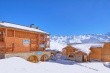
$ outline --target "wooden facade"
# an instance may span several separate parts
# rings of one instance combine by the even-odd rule
[[[106,62],[110,62],[110,43],[103,43],[105,44],[101,47],[90,47],[91,52],[89,54],[83,53],[85,52],[80,51],[73,47],[69,45],[67,47],[63,48],[62,53],[62,54],[67,56],[68,59],[73,60],[79,62],[93,61],[99,61]]]
[[[102,47],[91,47],[90,49],[91,51],[89,55],[88,61],[89,60],[90,61],[94,60],[95,61],[101,61],[101,51]]]
[[[63,55],[65,55],[69,57],[72,57],[73,56],[75,51],[76,51],[78,50],[70,45],[69,45],[64,48],[62,50]]]
[[[88,58],[87,54],[81,51],[77,51],[75,54],[75,61],[80,62],[87,62],[88,61],[87,57]]]
[[[79,62],[83,62],[87,61],[87,54],[83,52],[78,50],[70,45],[66,46],[68,47],[63,48],[62,53],[63,55],[67,56],[67,59]]]
[[[13,53],[18,52],[24,52],[39,51],[44,51],[45,49],[45,48],[49,47],[49,34],[37,32],[25,30],[13,28],[8,27],[4,27],[0,26],[0,53],[10,53],[15,52]]]
[[[90,51],[89,58],[87,59],[92,60],[96,60],[106,62],[110,62],[110,43],[104,43],[104,46],[102,47],[93,47],[95,48],[92,47],[90,48],[91,52]]]
[[[101,60],[106,62],[110,62],[110,43],[105,43],[102,49],[100,50],[102,51],[101,54]]]

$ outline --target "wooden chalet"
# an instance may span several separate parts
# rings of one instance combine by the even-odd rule
[[[88,61],[87,57],[88,58],[87,54],[81,51],[77,51],[75,54],[75,61],[80,62],[87,62]]]
[[[90,60],[96,60],[106,62],[110,62],[110,43],[104,43],[104,46],[102,47],[91,47],[90,49],[91,51],[88,58]]]
[[[64,49],[63,47],[62,54],[68,57],[67,58],[67,59],[72,60],[79,62],[83,62],[87,61],[87,54],[83,52],[78,50],[78,49],[75,48],[70,45],[66,46]]]
[[[5,53],[3,54],[10,53],[19,53],[28,52],[39,51],[43,51],[48,47],[49,47],[50,44],[49,43],[50,39],[49,41],[50,37],[49,39],[49,34],[41,30],[36,28],[23,26],[11,23],[4,22],[0,22],[0,54]],[[2,59],[2,56],[1,57]]]
[[[92,47],[90,48],[91,52],[89,54],[88,60],[90,61],[94,60],[95,61],[101,61],[101,51],[102,47]]]
[[[70,45],[69,45],[67,46],[66,47],[62,49],[62,54],[68,56],[69,57],[73,57],[75,51],[76,51],[78,50]]]
[[[102,49],[101,50],[101,60],[105,62],[110,62],[110,43],[105,43]]]

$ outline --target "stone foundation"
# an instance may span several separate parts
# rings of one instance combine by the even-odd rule
[[[48,57],[49,59],[51,55],[51,53],[50,52],[44,51],[35,51],[37,52],[32,52],[20,53],[7,53],[5,54],[5,58],[16,57],[20,57],[26,60],[31,56],[34,55],[38,58],[38,61],[40,61],[40,58],[44,55],[46,54]]]

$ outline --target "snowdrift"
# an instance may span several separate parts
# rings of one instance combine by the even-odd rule
[[[96,63],[98,62],[94,63],[77,63],[73,65],[67,65],[55,63],[46,62],[32,63],[29,62],[24,60],[24,59],[16,57],[12,57],[14,58],[2,59],[0,61],[0,73],[110,73],[110,68],[105,67],[103,64],[104,63]]]

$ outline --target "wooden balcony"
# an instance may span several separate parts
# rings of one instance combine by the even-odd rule
[[[14,49],[12,46],[8,47],[7,48],[4,42],[0,42],[0,53],[2,53],[13,52],[13,48]]]

